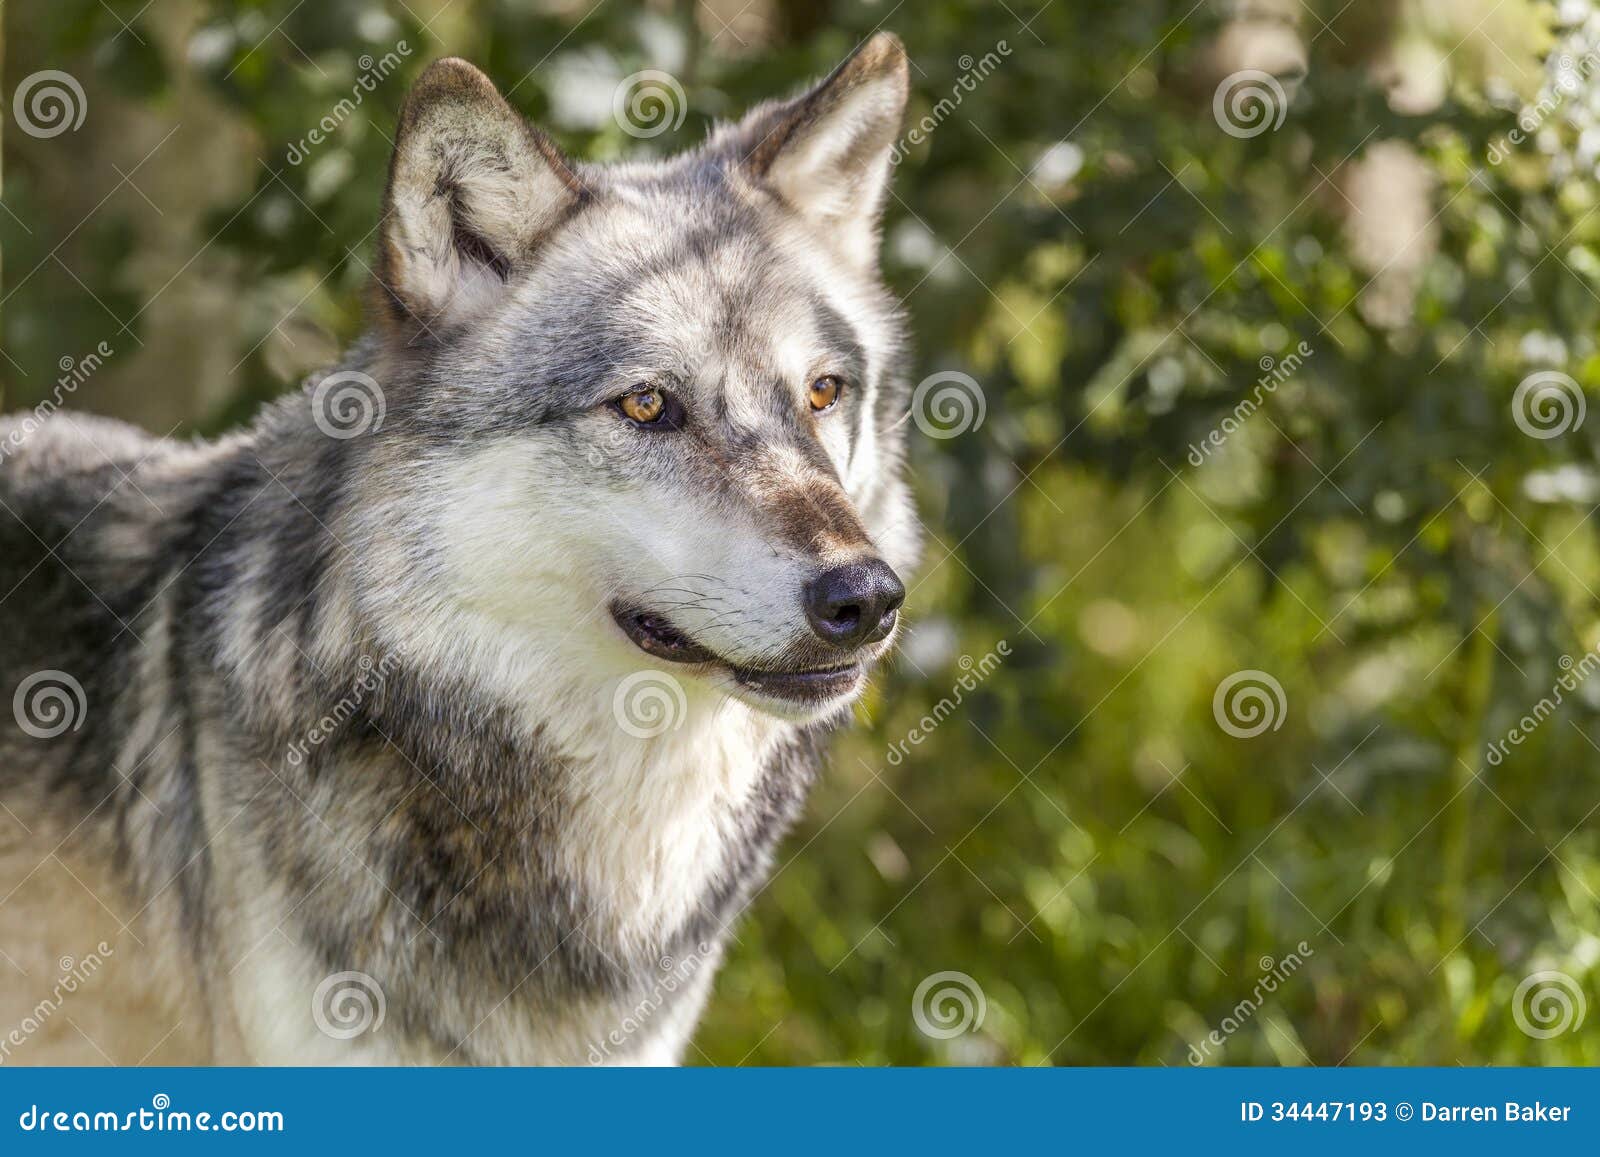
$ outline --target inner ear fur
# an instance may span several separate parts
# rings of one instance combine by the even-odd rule
[[[584,195],[582,185],[557,147],[507,103],[487,76],[466,61],[449,57],[429,65],[410,90],[401,114],[388,177],[380,235],[377,274],[393,320],[429,328],[450,326],[491,305],[513,273],[531,257],[540,239],[580,205]]]

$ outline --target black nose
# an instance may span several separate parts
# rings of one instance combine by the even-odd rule
[[[814,633],[827,642],[844,647],[854,647],[881,640],[893,630],[897,611],[905,597],[904,587],[895,572],[879,558],[830,568],[810,582],[805,591],[806,613]]]

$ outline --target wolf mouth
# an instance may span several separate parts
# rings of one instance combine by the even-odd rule
[[[740,685],[765,696],[797,702],[821,702],[846,693],[856,686],[863,672],[862,663],[852,662],[825,667],[786,669],[752,668],[727,661],[679,630],[661,615],[621,605],[613,605],[611,613],[618,626],[639,649],[652,656],[667,662],[708,665],[722,668],[732,674]]]

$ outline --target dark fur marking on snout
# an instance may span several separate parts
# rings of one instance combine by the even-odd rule
[[[786,542],[800,550],[813,553],[826,548],[847,549],[871,545],[871,540],[849,500],[837,483],[828,481],[814,486],[804,484],[787,487],[762,502]]]

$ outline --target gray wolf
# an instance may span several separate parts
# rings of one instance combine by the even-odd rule
[[[894,637],[918,528],[902,473],[905,324],[877,269],[879,222],[908,86],[904,50],[887,34],[875,36],[809,92],[760,106],[683,156],[601,167],[570,161],[467,62],[441,59],[422,73],[403,108],[382,212],[369,330],[340,363],[220,441],[177,442],[67,411],[0,423],[0,902],[0,1063],[675,1063],[684,1052],[735,919],[768,877],[776,843],[799,814],[829,729],[841,723]]]

